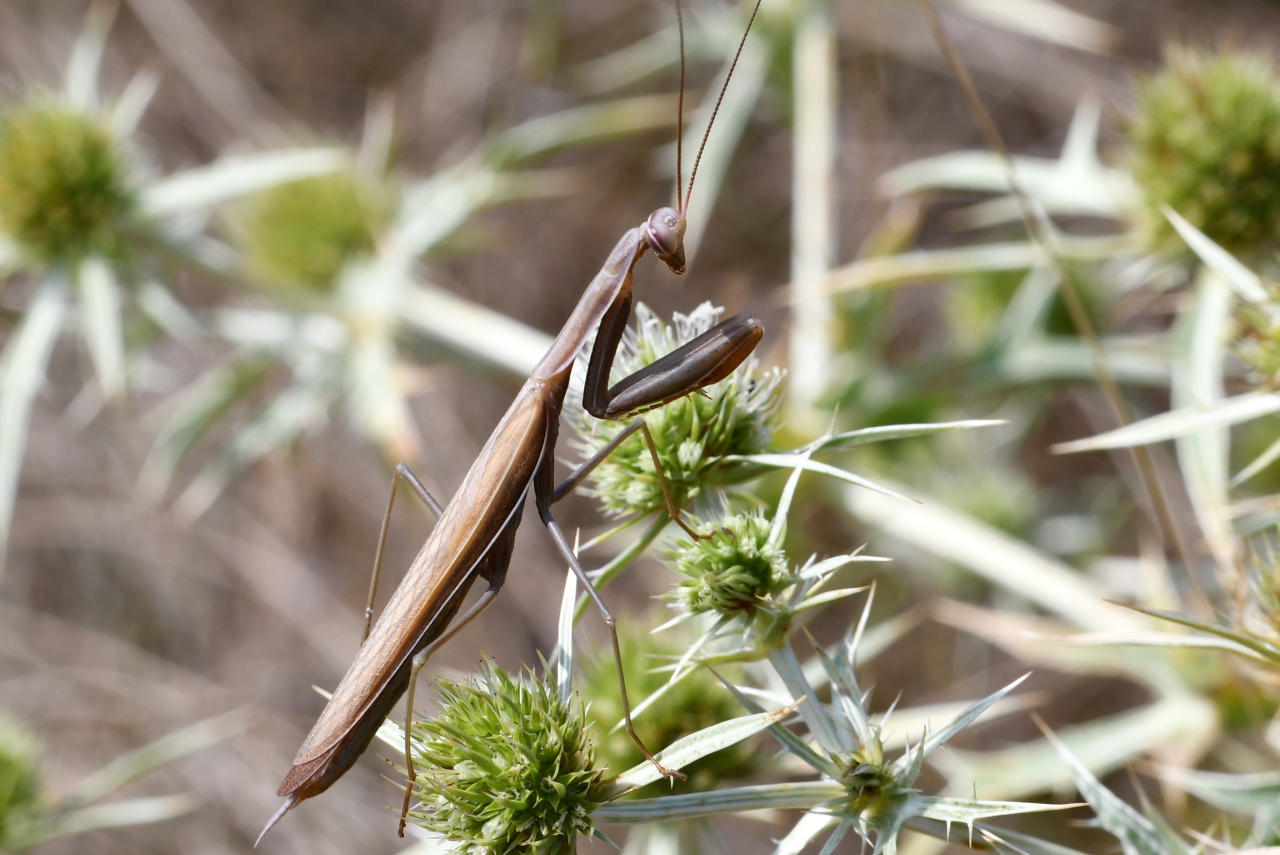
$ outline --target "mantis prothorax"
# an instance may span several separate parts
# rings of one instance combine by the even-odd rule
[[[416,676],[431,654],[491,604],[504,582],[528,490],[532,487],[536,508],[553,541],[605,619],[619,675],[626,729],[651,762],[665,774],[676,775],[661,766],[633,730],[614,617],[602,601],[552,513],[552,505],[575,488],[606,455],[638,430],[644,435],[656,465],[659,461],[641,414],[724,379],[747,358],[763,335],[763,326],[753,313],[735,315],[650,365],[609,388],[609,374],[633,304],[633,268],[649,248],[677,275],[685,271],[685,214],[703,148],[699,149],[684,197],[680,198],[680,165],[677,153],[678,209],[664,207],[624,234],[487,442],[451,501],[442,509],[402,463],[396,470],[440,516],[438,521],[309,734],[277,793],[287,799],[263,829],[263,835],[297,803],[325,791],[355,763],[402,694],[409,692],[407,717],[411,717]],[[586,374],[583,402],[586,411],[598,419],[633,419],[606,447],[557,486],[554,477],[554,453],[560,417],[575,360],[594,330],[595,339]],[[402,836],[415,778],[406,723],[406,762],[409,778],[399,829]],[[454,623],[470,585],[479,577],[489,584],[478,600]],[[681,518],[662,479],[663,491],[671,518],[693,535]],[[683,97],[683,43],[681,51],[681,101]]]

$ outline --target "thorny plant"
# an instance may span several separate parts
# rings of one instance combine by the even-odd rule
[[[817,776],[816,780],[723,788],[641,798],[625,798],[658,776],[647,760],[621,773],[596,763],[594,726],[572,691],[576,584],[570,576],[563,600],[556,670],[541,682],[530,672],[522,683],[489,665],[486,675],[467,687],[442,682],[440,715],[414,722],[415,766],[425,771],[414,791],[419,805],[410,815],[464,851],[569,851],[578,834],[603,835],[597,825],[637,825],[704,818],[719,813],[782,807],[807,811],[779,848],[791,852],[831,829],[827,851],[852,829],[878,853],[895,853],[900,830],[907,827],[947,837],[951,823],[985,833],[986,819],[1058,806],[923,796],[914,785],[927,756],[1004,696],[1012,685],[967,708],[933,732],[921,732],[894,760],[887,757],[882,720],[874,723],[853,668],[871,604],[831,655],[819,649],[813,669],[802,666],[796,652],[798,631],[813,613],[867,589],[828,587],[847,564],[883,560],[855,553],[791,567],[782,545],[787,520],[802,473],[815,471],[892,495],[891,491],[812,458],[820,454],[886,436],[905,437],[980,425],[971,423],[908,426],[831,435],[795,451],[769,452],[759,447],[780,381],[775,372],[762,382],[756,365],[747,363],[707,392],[707,412],[731,419],[755,416],[749,430],[724,432],[749,438],[742,446],[716,444],[704,459],[685,454],[694,485],[682,494],[703,497],[702,507],[723,509],[703,522],[706,540],[677,540],[666,558],[683,578],[669,598],[678,615],[664,628],[693,621],[702,627],[670,665],[670,676],[635,709],[639,721],[689,722],[692,711],[669,702],[677,697],[697,706],[701,698],[673,690],[710,665],[766,660],[768,689],[754,698],[728,683],[721,689],[736,697],[748,713],[677,738],[656,756],[674,770],[767,729],[782,746]],[[639,306],[626,373],[700,333],[713,323],[720,311],[705,305],[689,317],[676,316],[675,333]],[[773,514],[726,512],[749,499],[740,484],[770,468],[791,471]],[[699,436],[717,434],[716,415],[703,419],[685,415],[682,435],[671,429],[654,431],[660,456],[698,445]],[[629,489],[624,478],[601,478],[596,487],[605,505]],[[612,709],[616,690],[593,678],[587,685],[606,694],[588,702]],[[588,456],[602,439],[583,428],[581,452]],[[403,744],[403,732],[389,724],[381,733],[391,745]],[[831,686],[832,701],[819,702],[822,687]],[[797,712],[799,732],[786,725]],[[633,513],[643,519],[648,509],[643,503]],[[653,725],[658,732],[671,733],[671,725]],[[638,554],[633,546],[622,553],[629,559]]]

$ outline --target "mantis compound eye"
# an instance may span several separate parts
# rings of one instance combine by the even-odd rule
[[[685,271],[685,258],[683,242],[686,226],[686,222],[674,208],[664,207],[651,214],[645,225],[645,235],[649,245],[674,273],[681,274]]]

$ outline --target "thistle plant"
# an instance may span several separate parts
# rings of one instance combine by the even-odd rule
[[[21,316],[0,363],[0,483],[0,560],[6,548],[31,407],[45,380],[47,364],[64,330],[79,337],[97,380],[80,400],[79,419],[88,420],[104,402],[124,396],[136,365],[145,363],[140,346],[164,333],[184,336],[199,325],[163,285],[175,267],[219,268],[193,233],[213,205],[259,188],[330,170],[337,164],[330,151],[286,151],[224,159],[214,164],[160,177],[148,170],[136,129],[159,83],[152,73],[138,73],[114,102],[104,101],[99,92],[99,68],[110,23],[109,7],[94,6],[74,47],[61,89],[53,90],[30,86],[0,107],[0,277],[31,283],[22,300]],[[137,342],[133,355],[126,342]]]

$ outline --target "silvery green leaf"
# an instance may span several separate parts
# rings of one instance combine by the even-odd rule
[[[998,691],[971,705],[953,720],[940,728],[927,734],[922,741],[920,749],[922,755],[927,756],[934,750],[949,741],[952,737],[971,723],[995,703],[1027,679],[1031,674],[1026,674]],[[894,763],[895,768],[902,764],[905,756]]]
[[[1092,379],[1096,377],[1091,355],[1086,345],[1076,338],[1033,334],[1025,337],[1007,350],[999,362],[1000,373],[1010,381],[1025,384],[1061,379]],[[1165,336],[1115,336],[1103,337],[1101,344],[1104,360],[1113,377],[1119,382],[1158,387],[1167,387],[1171,377],[1169,348]]]
[[[1183,842],[1157,817],[1144,816],[1125,803],[1103,786],[1088,768],[1052,733],[1046,733],[1046,737],[1070,768],[1078,790],[1095,811],[1098,824],[1119,839],[1126,855],[1192,855],[1193,850]]]
[[[702,757],[737,743],[767,728],[786,717],[796,708],[792,705],[773,712],[743,716],[713,725],[681,739],[654,755],[666,768],[678,770]],[[652,762],[646,760],[616,778],[616,787],[624,791],[635,789],[658,780],[664,777]]]
[[[1227,357],[1227,345],[1233,326],[1231,292],[1223,278],[1209,268],[1201,268],[1194,283],[1192,303],[1179,322],[1189,324],[1186,350],[1177,361],[1171,388],[1171,406],[1181,408],[1192,406],[1212,408],[1221,403],[1225,396],[1224,370]],[[1230,445],[1230,437],[1227,425],[1205,425],[1175,439],[1184,483],[1202,533],[1220,567],[1229,568],[1233,566],[1237,549],[1227,491]]]
[[[1060,736],[1081,765],[1101,776],[1158,747],[1177,744],[1191,755],[1208,748],[1220,732],[1219,716],[1212,703],[1189,693],[1171,695],[1144,706],[1062,729]],[[974,790],[996,798],[1016,798],[1022,794],[1043,792],[1072,784],[1072,770],[1064,768],[1058,750],[1045,738],[990,752],[972,752],[953,748],[933,755],[930,763],[948,779],[948,795],[967,795]]]
[[[1255,304],[1266,306],[1270,305],[1270,298],[1259,276],[1251,271],[1233,256],[1167,205],[1160,205],[1161,211],[1187,244],[1206,265],[1217,273],[1243,299]]]
[[[558,627],[556,660],[558,681],[561,702],[567,703],[572,693],[573,643],[574,611],[577,598],[577,575],[570,569],[566,574],[566,579],[559,616]]]
[[[1265,638],[1245,632],[1239,632],[1229,628],[1205,621],[1187,614],[1166,610],[1129,606],[1136,611],[1165,620],[1222,638],[1243,647],[1273,664],[1280,664],[1280,649]]]
[[[908,424],[876,426],[848,431],[823,437],[806,446],[815,455],[848,449],[867,444],[894,440],[957,430],[1007,425],[1008,420],[991,420],[975,419],[936,423]]]
[[[159,219],[180,213],[206,209],[241,196],[300,179],[333,172],[349,164],[351,156],[341,148],[284,150],[223,157],[211,164],[175,173],[145,188],[140,196],[139,205],[145,215]]]
[[[78,289],[81,301],[80,310],[82,332],[104,396],[109,399],[123,393],[125,385],[124,356],[125,346],[121,310],[121,293],[113,271],[103,259],[95,256],[82,261],[78,271]]]
[[[838,589],[806,597],[792,610],[797,613],[806,611],[867,591],[868,585],[854,588]]]
[[[41,283],[33,300],[0,357],[0,569],[4,562],[33,402],[43,385],[48,360],[61,328],[67,301],[67,283],[60,275],[52,274]]]
[[[821,749],[829,755],[836,755],[845,748],[844,741],[839,736],[839,727],[819,701],[791,645],[785,645],[767,652],[768,661],[792,697],[800,702],[799,711],[802,719]]]
[[[466,161],[450,169],[439,172],[407,190],[398,219],[379,251],[378,263],[388,267],[387,276],[397,280],[407,280],[415,260],[458,229],[475,211],[493,202],[498,196],[502,183],[501,178],[491,169]]]
[[[830,778],[834,779],[838,777],[841,771],[838,764],[812,748],[802,739],[780,722],[770,725],[769,731],[787,750],[813,768]],[[765,711],[757,702],[721,676],[722,683],[749,712],[759,714]]]
[[[951,720],[963,714],[972,704],[958,703],[942,703],[895,709],[892,716],[873,716],[872,721],[881,727],[880,739],[886,750],[908,747],[912,739],[918,741],[933,728],[935,722],[942,720]],[[1004,698],[992,705],[981,718],[985,721],[997,717],[1025,711],[1044,701],[1032,693],[1011,698]]]
[[[893,561],[890,557],[863,555],[856,552],[849,554],[832,557],[805,567],[796,575],[796,579],[803,579],[820,578],[829,575],[851,563],[862,562],[874,562],[878,563]],[[857,590],[865,590],[864,587]]]
[[[942,279],[951,279],[972,273],[983,272],[1027,270],[1047,261],[1044,251],[1035,244],[1019,243],[992,243],[969,247],[909,251],[894,255],[865,258],[832,270],[827,276],[826,286],[829,293],[886,288]]]
[[[1002,855],[1087,855],[1079,851],[1004,828],[992,828],[979,824],[978,829],[983,838],[994,850]],[[909,823],[909,827],[915,828],[915,823]]]
[[[1055,45],[1102,54],[1109,53],[1121,37],[1121,32],[1108,23],[1085,15],[1052,0],[952,0],[953,6],[977,18],[1007,30]]]
[[[253,724],[253,715],[247,707],[209,718],[166,735],[146,745],[118,757],[106,766],[79,782],[63,798],[59,804],[76,807],[97,802],[136,778],[188,755],[220,743],[247,730]]]
[[[177,300],[169,290],[153,279],[147,279],[137,286],[135,298],[140,309],[170,337],[179,341],[198,338],[203,334],[204,330],[199,321],[181,301]]]
[[[1019,156],[1013,158],[1017,177],[1022,189],[1051,215],[1074,214],[1118,218],[1136,201],[1138,191],[1131,178],[1125,172],[1106,168],[1096,161],[1092,164],[1053,159]],[[1006,195],[1010,193],[1008,166],[998,154],[985,151],[960,151],[908,163],[885,174],[880,180],[881,192],[890,197],[926,192],[952,190]]]
[[[848,794],[840,784],[828,781],[780,783],[724,789],[690,794],[615,801],[603,805],[593,813],[594,821],[603,824],[635,824],[697,818],[722,813],[774,809],[807,809],[844,798]]]
[[[1236,774],[1179,768],[1168,768],[1161,771],[1161,777],[1218,808],[1239,814],[1250,815],[1257,811],[1274,810],[1280,803],[1280,773],[1272,771],[1248,774]]]
[[[1052,450],[1056,453],[1067,453],[1129,447],[1164,441],[1187,435],[1203,428],[1227,426],[1249,421],[1280,411],[1280,394],[1262,391],[1255,391],[1224,399],[1209,406],[1191,406],[1154,416],[1090,438],[1055,445]]]
[[[159,822],[189,813],[199,805],[200,799],[190,793],[160,797],[138,798],[95,805],[62,813],[47,814],[26,822],[15,823],[6,838],[6,843],[16,849],[30,848],[55,838],[88,833],[93,831]]]
[[[71,107],[82,112],[90,112],[96,108],[98,100],[98,81],[105,44],[116,10],[115,4],[100,2],[91,5],[82,30],[73,46],[64,81],[64,92]]]
[[[764,453],[749,455],[728,455],[721,459],[727,463],[739,462],[771,468],[802,470],[824,475],[894,498],[910,502],[916,501],[891,489],[846,471],[797,454],[783,453]]]
[[[113,131],[120,137],[128,137],[135,132],[159,85],[159,75],[149,70],[141,70],[135,74],[117,99],[111,111],[110,120]]]
[[[399,380],[398,356],[393,342],[388,335],[377,335],[367,327],[359,337],[354,338],[343,362],[346,373],[346,410],[351,420],[365,436],[383,448],[389,459],[413,459],[418,457],[421,443]]]
[[[398,318],[411,330],[421,333],[466,357],[514,375],[527,377],[550,347],[552,337],[492,310],[466,300],[434,286],[411,286],[405,291]]]
[[[569,147],[605,141],[622,136],[665,128],[673,124],[676,117],[676,99],[669,95],[651,95],[620,99],[568,109],[533,119],[499,133],[485,145],[482,157],[494,169],[507,169]]]
[[[331,396],[330,385],[334,378],[328,369],[320,368],[313,377],[304,378],[272,400],[258,416],[237,431],[230,442],[210,465],[192,482],[175,503],[175,510],[181,519],[193,520],[205,512],[223,491],[233,475],[270,452],[294,440],[303,432],[321,422],[326,416]]]
[[[812,841],[832,827],[838,824],[841,820],[835,815],[828,812],[819,812],[807,811],[780,842],[774,851],[774,855],[799,855]]]
[[[1027,813],[1063,810],[1080,807],[1080,804],[1051,804],[1024,802],[997,801],[913,795],[911,799],[913,813],[928,819],[938,820],[947,824],[956,823],[964,825],[971,831],[976,820]]]
[[[1209,637],[1152,632],[1144,633],[1090,633],[1067,636],[1045,637],[1056,644],[1090,646],[1116,646],[1215,649],[1241,656],[1258,662],[1275,664],[1280,663],[1280,652],[1273,650],[1264,654],[1227,638]]]
[[[1102,604],[1104,593],[1072,568],[991,526],[933,500],[926,500],[924,504],[910,504],[890,500],[873,492],[846,488],[842,493],[845,506],[854,516],[933,554],[955,562],[1001,587],[1016,593],[1052,613],[1063,617],[1084,628],[1102,630],[1144,628],[1144,621]]]
[[[165,494],[177,465],[206,432],[236,404],[255,389],[273,367],[273,362],[265,356],[246,358],[236,358],[207,372],[184,390],[174,411],[162,427],[143,465],[138,482],[139,493],[146,500],[157,501]]]
[[[1229,483],[1229,487],[1235,487],[1246,482],[1255,475],[1264,470],[1280,457],[1280,439],[1277,439],[1250,463],[1233,476]]]

